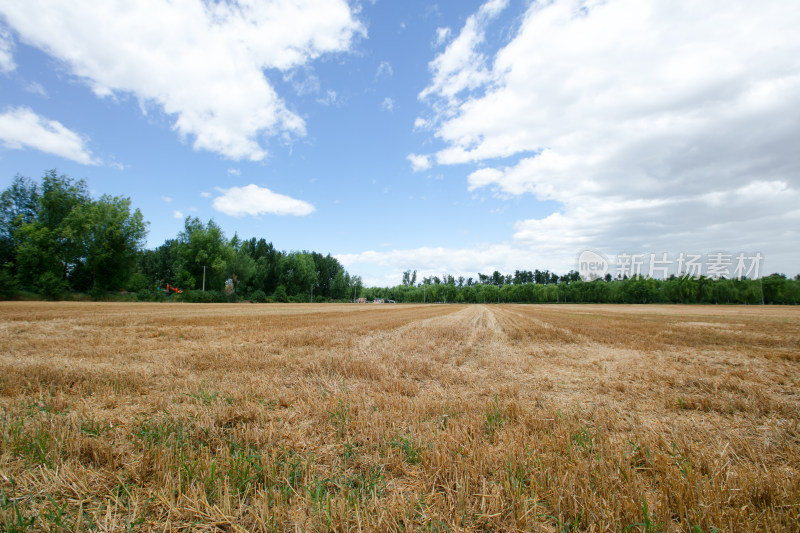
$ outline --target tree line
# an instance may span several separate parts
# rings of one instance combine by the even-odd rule
[[[359,297],[407,302],[492,303],[623,303],[800,304],[800,276],[790,279],[780,273],[757,279],[720,279],[671,276],[667,279],[632,278],[583,281],[575,270],[561,276],[547,270],[518,270],[511,274],[479,274],[475,277],[427,276],[418,281],[416,271],[404,271],[400,285],[392,287],[364,287],[360,276],[351,276],[334,256],[306,251],[281,252],[263,238],[243,240],[236,235],[229,239],[212,219],[205,223],[196,218],[186,217],[183,230],[154,249],[144,249],[147,227],[140,209],[132,209],[130,199],[105,195],[93,200],[85,181],[72,179],[53,170],[46,172],[39,182],[17,175],[10,186],[0,194],[0,298],[16,297],[20,290],[34,292],[48,299],[59,299],[74,293],[84,293],[94,298],[105,298],[111,293],[124,293],[128,299],[215,302],[248,300],[259,302],[351,301]]]
[[[245,299],[266,302],[349,300],[356,297],[362,288],[361,277],[351,276],[333,256],[307,251],[281,252],[263,238],[243,240],[236,235],[229,239],[212,219],[205,224],[196,218],[186,217],[182,232],[155,249],[144,249],[147,225],[140,210],[131,208],[130,199],[105,195],[93,200],[85,180],[74,180],[51,169],[39,182],[17,175],[10,186],[0,194],[0,297],[13,297],[21,290],[37,293],[48,299],[60,299],[76,292],[102,299],[112,293],[124,293],[137,300],[234,301]],[[169,290],[167,284],[182,291]]]
[[[380,299],[402,302],[483,303],[627,303],[638,304],[661,303],[704,304],[800,304],[800,274],[792,279],[783,274],[776,274],[756,279],[727,279],[723,278],[672,276],[663,280],[638,276],[630,278],[614,279],[610,276],[592,281],[583,281],[576,270],[560,276],[547,270],[518,270],[511,274],[503,274],[496,270],[490,275],[478,274],[477,278],[454,277],[450,275],[424,277],[418,284],[416,270],[403,272],[401,284],[391,287],[365,289],[363,296],[369,300]]]

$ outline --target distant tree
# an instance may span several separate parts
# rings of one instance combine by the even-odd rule
[[[342,269],[338,271],[331,282],[330,298],[339,300],[348,298],[348,294],[350,287],[351,279],[348,273]]]
[[[235,251],[225,237],[221,229],[212,219],[205,226],[198,218],[186,217],[184,230],[178,235],[179,251],[182,266],[186,271],[180,273],[179,278],[186,288],[194,288],[202,283],[203,275],[203,267],[206,267],[206,289],[223,290],[225,279],[228,279],[228,263],[233,260]]]
[[[74,270],[83,259],[81,225],[76,223],[76,217],[69,217],[73,210],[87,206],[91,203],[87,185],[84,181],[75,181],[65,176],[58,176],[54,169],[44,175],[34,217],[30,221],[19,226],[15,231],[16,248],[15,253],[17,275],[22,285],[32,285],[41,291],[48,287],[55,287],[52,277],[65,283],[58,283],[58,290],[48,290],[49,295],[54,297],[63,292],[60,287],[66,284]],[[45,273],[53,275],[44,277]]]
[[[255,274],[257,266],[256,262],[250,255],[247,249],[235,235],[230,244],[232,251],[226,264],[225,269],[225,277],[234,281],[235,286],[244,289],[249,286],[249,282]]]
[[[491,282],[493,285],[500,286],[504,284],[505,284],[506,279],[504,275],[499,272],[500,271],[495,270],[491,276]]]
[[[0,194],[0,269],[8,269],[10,275],[16,275],[16,269],[14,265],[16,251],[20,236],[18,232],[21,227],[36,220],[40,197],[40,190],[38,184],[29,179],[18,174],[8,188]]]
[[[351,276],[351,286],[349,290],[352,290],[353,298],[357,298],[361,297],[361,293],[363,289],[363,282],[361,276]]]
[[[280,280],[280,265],[283,253],[275,249],[273,245],[262,238],[260,239],[253,238],[243,242],[242,246],[255,262],[255,270],[248,284],[250,288],[263,290],[267,294],[272,294],[275,290]]]
[[[281,264],[281,282],[290,296],[305,295],[310,294],[311,289],[317,282],[317,274],[312,256],[308,253],[302,252],[291,252],[284,257]]]
[[[284,303],[288,302],[288,295],[285,286],[279,285],[273,294],[273,300],[277,302]]]
[[[314,262],[314,266],[316,271],[316,284],[314,290],[315,297],[317,296],[329,298],[332,296],[332,284],[338,273],[344,270],[344,269],[337,259],[333,257],[329,254],[325,255],[315,252],[311,252],[311,256]]]
[[[266,302],[267,297],[263,290],[258,289],[250,294],[249,299],[251,302],[262,303]]]
[[[89,280],[89,288],[96,294],[101,294],[112,288],[121,288],[129,278],[136,265],[137,254],[143,246],[147,231],[142,213],[137,209],[131,212],[130,208],[131,202],[126,198],[103,196],[98,200],[77,205],[64,220],[70,240],[74,242],[80,254],[75,267],[76,274],[82,271]]]

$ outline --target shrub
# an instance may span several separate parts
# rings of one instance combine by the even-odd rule
[[[142,289],[138,291],[137,290],[136,294],[138,301],[152,301],[154,297],[154,291],[146,289]]]
[[[279,285],[273,294],[273,299],[277,302],[286,303],[289,301],[285,286]]]
[[[224,303],[228,300],[224,292],[220,291],[210,290],[205,291],[199,290],[187,290],[175,297],[181,301],[192,303]]]
[[[39,279],[36,285],[38,291],[46,300],[59,300],[63,298],[68,289],[67,282],[60,277],[50,272],[46,272]]]
[[[263,290],[258,289],[250,294],[249,299],[251,302],[262,303],[266,303],[267,297]]]
[[[151,287],[152,283],[144,274],[137,272],[132,275],[128,281],[126,285],[126,290],[130,292],[135,292],[137,293],[150,287]]]

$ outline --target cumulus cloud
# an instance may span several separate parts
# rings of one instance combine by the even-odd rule
[[[183,137],[193,138],[194,148],[219,153],[232,159],[263,160],[267,155],[261,139],[272,136],[300,136],[305,134],[305,123],[301,117],[289,109],[264,74],[265,68],[286,72],[300,67],[324,54],[347,51],[356,37],[365,33],[346,0],[286,0],[205,2],[201,0],[178,0],[171,2],[144,0],[131,3],[118,0],[99,3],[87,0],[66,3],[53,0],[27,0],[0,4],[0,12],[22,41],[39,48],[63,62],[69,71],[87,83],[97,95],[131,94],[145,103],[155,103],[174,119],[173,128]]]
[[[469,190],[489,189],[500,197],[528,195],[556,202],[561,208],[546,218],[518,221],[514,237],[516,245],[565,251],[588,244],[611,252],[693,247],[730,248],[763,247],[779,268],[796,270],[797,255],[787,252],[787,242],[799,242],[800,156],[800,61],[800,10],[792,0],[756,4],[745,0],[722,0],[699,3],[688,0],[559,0],[530,3],[515,35],[491,58],[476,52],[491,19],[484,7],[467,21],[459,36],[431,64],[432,82],[420,95],[434,109],[433,131],[445,146],[430,157],[441,165],[481,165],[467,174]]]
[[[428,156],[422,155],[413,154],[409,154],[407,158],[410,162],[412,166],[413,171],[415,172],[428,170],[432,165]]]
[[[174,210],[176,211],[173,211],[173,218],[178,219],[183,219],[184,217],[184,213],[178,210]]]
[[[381,108],[386,111],[392,112],[394,108],[394,101],[393,99],[389,97],[385,97],[381,104]]]
[[[222,194],[214,199],[212,205],[214,209],[230,216],[239,217],[248,215],[255,216],[266,214],[303,216],[311,214],[315,209],[310,203],[271,191],[270,189],[251,184],[243,187],[234,187],[227,189],[217,189]]]
[[[29,108],[25,107],[17,107],[0,114],[0,140],[6,148],[15,149],[31,148],[68,159],[86,165],[95,165],[100,163],[92,155],[86,146],[86,140],[79,134],[67,128],[59,122],[38,115]]]

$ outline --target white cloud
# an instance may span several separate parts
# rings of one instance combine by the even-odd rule
[[[386,111],[392,112],[394,108],[394,101],[393,99],[389,97],[385,97],[381,104],[381,108]]]
[[[449,27],[439,27],[436,31],[435,46],[439,46],[448,40],[452,32]]]
[[[230,168],[226,171],[230,175],[236,176],[240,176],[241,172],[239,168]]]
[[[178,219],[182,219],[184,218],[184,214],[180,211],[179,210],[175,210],[174,212],[173,210],[173,218]]]
[[[16,67],[13,57],[13,41],[11,36],[4,28],[0,27],[0,72],[12,72]]]
[[[379,80],[383,78],[390,78],[393,74],[393,70],[390,63],[387,61],[382,61],[379,65],[376,72],[375,77],[376,80]]]
[[[161,200],[167,203],[171,203],[173,200],[173,198],[168,196],[161,196]]]
[[[67,3],[54,0],[28,0],[0,3],[0,12],[22,41],[39,48],[63,62],[69,71],[86,82],[99,97],[130,93],[144,103],[156,104],[174,119],[173,127],[182,137],[192,137],[195,149],[214,151],[232,159],[263,160],[267,151],[261,143],[264,137],[305,135],[305,120],[288,108],[263,73],[270,69],[289,72],[325,54],[348,51],[355,37],[366,33],[345,0],[256,0],[209,2],[198,0],[143,0],[135,2],[78,0]]]
[[[215,198],[212,204],[214,209],[230,216],[241,217],[246,215],[255,216],[263,214],[286,215],[304,216],[312,213],[316,209],[310,203],[273,192],[268,189],[252,184],[242,187],[234,187],[227,189],[217,189],[223,194]]]
[[[433,106],[433,132],[446,145],[433,156],[439,165],[481,164],[468,175],[469,190],[488,188],[500,197],[533,194],[537,199],[554,201],[560,208],[548,217],[518,221],[514,244],[566,255],[587,244],[609,252],[697,249],[760,249],[776,262],[774,268],[794,271],[799,258],[787,243],[800,242],[800,149],[800,62],[800,10],[793,0],[758,3],[741,0],[695,2],[688,0],[560,0],[531,3],[514,37],[491,58],[476,52],[491,19],[479,13],[468,19],[463,30],[431,64],[432,83],[419,95]]]
[[[419,96],[423,99],[433,95],[446,97],[450,105],[457,105],[457,95],[465,90],[478,88],[487,82],[491,75],[485,64],[487,58],[476,49],[485,41],[485,27],[508,5],[508,0],[490,0],[483,4],[477,13],[469,17],[459,35],[446,47],[445,51],[430,62],[429,67],[433,74],[431,85],[424,89]],[[438,29],[436,34],[442,36]]]
[[[211,193],[203,191],[203,192],[200,193],[200,196],[204,198],[209,198],[213,195]]]
[[[413,171],[415,172],[428,170],[432,166],[429,157],[425,155],[410,154],[406,157],[410,162],[412,166]]]
[[[86,142],[83,137],[62,125],[60,122],[39,116],[28,107],[17,107],[0,114],[0,139],[7,148],[16,149],[32,148],[47,153],[55,155],[86,165],[95,165],[100,163],[95,160],[86,146]]]

